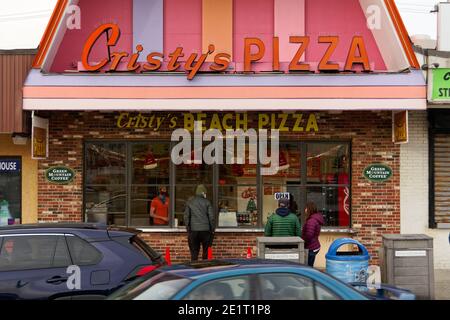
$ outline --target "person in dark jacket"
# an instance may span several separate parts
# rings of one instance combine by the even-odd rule
[[[202,258],[203,260],[207,259],[208,253],[208,249],[212,244],[215,228],[215,219],[211,202],[206,197],[207,190],[204,185],[198,185],[194,197],[187,201],[184,214],[184,219],[188,234],[188,242],[192,261],[197,261],[200,250],[200,244],[202,247]]]
[[[279,202],[279,207],[274,214],[269,217],[265,227],[265,236],[270,237],[280,237],[301,236],[301,228],[300,223],[298,218],[295,214],[290,212],[289,205],[289,200],[285,199],[281,199]]]
[[[314,266],[315,259],[321,247],[319,240],[322,225],[324,225],[324,220],[322,214],[317,210],[317,206],[312,202],[308,202],[305,209],[306,220],[302,231],[302,238],[305,242],[305,249],[308,249],[308,265],[312,267]]]

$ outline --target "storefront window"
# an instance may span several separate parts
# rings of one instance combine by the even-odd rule
[[[259,220],[259,211],[258,206],[259,204],[257,183],[258,173],[256,145],[251,153],[248,141],[245,146],[245,153],[241,154],[242,158],[233,157],[236,164],[224,164],[218,166],[219,175],[218,180],[218,209],[219,213],[218,222],[218,227],[257,227]],[[236,146],[233,155],[240,155]],[[228,151],[225,149],[224,155]]]
[[[87,185],[125,185],[126,181],[126,151],[124,143],[96,143],[86,145],[86,169],[87,167],[85,178]]]
[[[175,215],[174,226],[184,226],[187,224],[184,220],[184,213],[186,205],[186,202],[195,196],[196,189],[199,183],[195,182],[191,184],[180,184],[175,186]],[[207,199],[210,200],[214,207],[215,200],[214,202],[214,197],[213,188],[212,184],[202,184],[206,187],[207,193]]]
[[[203,184],[207,190],[207,197],[211,202],[216,215],[217,227],[224,228],[260,228],[264,226],[268,217],[276,211],[278,202],[274,196],[278,193],[289,194],[291,211],[304,222],[304,209],[308,201],[314,201],[325,218],[326,226],[350,227],[350,143],[292,142],[280,143],[280,158],[278,172],[272,176],[261,175],[261,166],[256,163],[257,152],[250,152],[247,143],[244,159],[244,163],[207,165],[195,163],[194,158],[187,163],[176,165],[171,162],[171,143],[162,141],[129,142],[94,142],[86,144],[85,212],[87,221],[138,227],[172,227],[185,226],[184,213],[187,201],[195,196],[197,186]]]
[[[86,221],[91,222],[121,225],[126,224],[126,145],[123,143],[91,143],[86,145],[85,162],[86,166],[85,185],[85,205]]]
[[[302,158],[302,153],[301,144],[297,142],[280,142],[279,161],[279,166],[277,174],[267,176],[263,176],[263,215],[262,217],[264,226],[270,215],[274,214],[278,206],[278,201],[275,200],[275,194],[280,193],[290,193],[291,211],[297,215],[300,215],[299,205],[298,204],[301,200],[300,193],[302,174],[301,170]]]
[[[321,184],[325,185],[336,184],[348,184],[349,171],[348,160],[349,152],[347,144],[309,143],[307,146],[307,184]]]
[[[86,144],[86,158],[85,163],[86,169],[85,204],[86,220],[90,222],[96,222],[119,225],[146,226],[170,226],[170,169],[171,165],[170,156],[170,142],[112,142],[108,143],[98,142]]]
[[[213,187],[214,179],[214,166],[201,163],[196,163],[195,156],[194,144],[191,145],[191,157],[189,161],[180,165],[174,166],[174,176],[175,184],[174,188],[175,192],[175,203],[174,226],[184,226],[187,224],[184,220],[184,213],[186,205],[186,202],[195,196],[197,186],[201,184],[205,186],[207,190],[207,198],[213,205],[215,202]],[[201,155],[203,151],[202,149],[196,151]]]
[[[131,202],[131,219],[130,224],[133,226],[164,226],[166,227],[170,225],[170,168],[171,164],[170,151],[170,143],[166,142],[140,142],[131,144],[132,169]]]
[[[19,224],[21,223],[21,174],[22,170],[21,165],[21,158],[0,158],[0,226]]]
[[[346,227],[350,226],[350,178],[349,155],[349,145],[344,143],[307,143],[307,201],[312,201],[316,203],[318,209],[324,215],[326,226],[331,226]],[[313,187],[310,185],[317,185]]]
[[[304,224],[304,209],[308,201],[314,201],[325,219],[326,226],[350,227],[350,171],[349,162],[350,152],[348,143],[328,143],[316,142],[312,143],[298,142],[288,142],[280,144],[280,168],[277,174],[263,177],[263,211],[262,218],[264,225],[268,217],[276,211],[278,204],[274,197],[276,193],[284,193],[289,194],[291,211],[296,214]]]

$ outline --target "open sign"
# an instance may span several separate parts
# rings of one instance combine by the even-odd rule
[[[274,194],[275,201],[276,200],[278,201],[283,199],[287,200],[290,200],[290,193],[286,192],[278,192]]]

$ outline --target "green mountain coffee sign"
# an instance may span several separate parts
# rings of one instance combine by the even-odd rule
[[[388,180],[392,177],[393,173],[393,172],[392,168],[386,165],[382,164],[373,164],[369,166],[368,166],[364,169],[364,173],[363,173],[365,178],[372,182],[384,182]]]
[[[74,179],[75,177],[75,173],[71,168],[63,166],[57,166],[59,167],[54,167],[50,168],[45,172],[45,176],[48,182],[58,184],[67,184],[71,183]]]
[[[441,68],[439,69],[433,69],[433,77],[432,100],[436,102],[450,102],[450,68]]]

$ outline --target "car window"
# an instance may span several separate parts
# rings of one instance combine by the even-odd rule
[[[153,286],[136,297],[135,300],[167,300],[174,296],[178,292],[188,284],[190,283],[190,279],[182,278],[180,279],[166,279],[153,285]]]
[[[162,273],[158,271],[155,271],[147,276],[139,278],[127,285],[121,288],[108,297],[108,300],[168,300],[173,296],[192,281],[187,278],[185,278],[169,273]]]
[[[316,295],[316,299],[319,300],[340,300],[340,298],[327,288],[326,288],[318,283],[316,281],[315,283]]]
[[[149,245],[136,235],[137,236],[133,236],[130,240],[131,244],[147,258],[153,261],[158,260],[161,256],[162,255],[158,253],[149,246]]]
[[[70,257],[69,257],[63,236],[32,235],[34,236],[17,236],[5,237],[3,240],[3,244],[0,253],[0,271],[26,270],[31,269],[40,269],[58,267],[64,267],[70,265]]]
[[[239,277],[228,278],[224,279],[211,281],[196,288],[189,294],[183,300],[250,300],[250,280],[249,276],[241,276]]]
[[[56,267],[66,267],[72,264],[67,245],[65,238],[66,237],[60,236],[59,236],[57,240],[57,241],[53,262],[53,266]]]
[[[73,263],[80,266],[87,265],[92,265],[96,264],[101,261],[102,256],[100,252],[94,247],[90,244],[84,240],[76,236],[68,236],[66,237]]]
[[[312,280],[295,274],[279,273],[281,274],[263,274],[259,275],[260,286],[261,290],[261,296],[263,300],[315,300],[315,295],[314,284]]]

